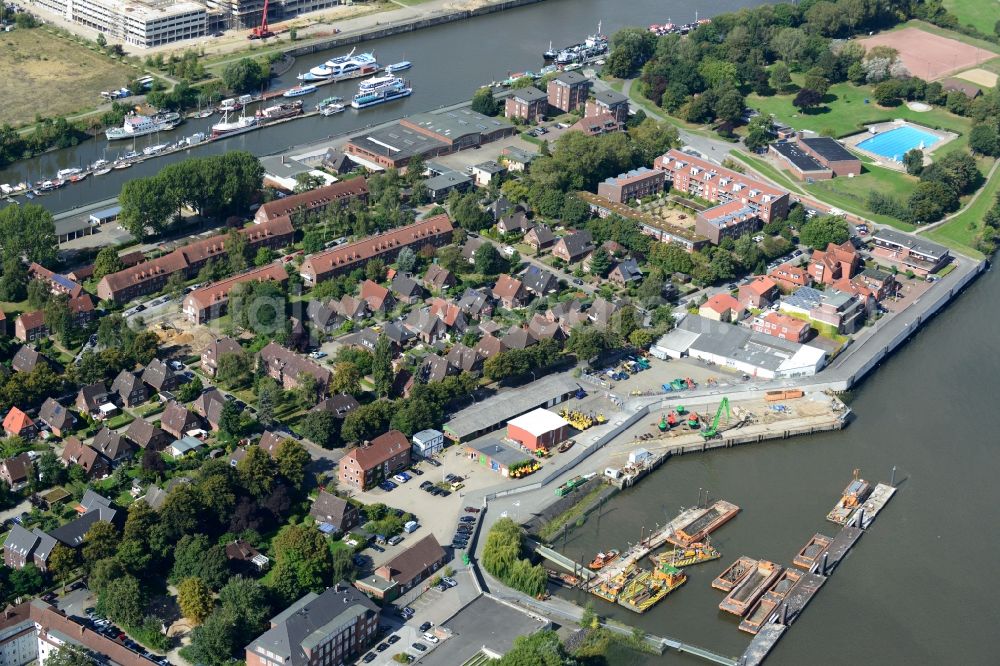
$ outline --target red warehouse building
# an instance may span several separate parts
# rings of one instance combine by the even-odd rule
[[[533,451],[543,448],[550,448],[566,439],[568,433],[569,423],[558,415],[548,410],[540,408],[512,420],[507,423],[507,438],[516,442]]]

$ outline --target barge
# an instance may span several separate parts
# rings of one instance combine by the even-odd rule
[[[841,498],[835,506],[827,515],[827,520],[841,526],[846,525],[853,512],[865,501],[872,491],[871,484],[859,477],[859,469],[854,469],[853,478],[843,492]]]
[[[765,622],[771,617],[804,574],[792,569],[786,569],[765,593],[751,608],[739,625],[739,630],[756,635]]]
[[[599,552],[587,567],[593,570],[600,570],[616,559],[617,559],[620,553],[617,549],[611,549],[605,552]]]
[[[643,571],[627,584],[625,588],[619,596],[618,603],[624,607],[635,612],[643,613],[686,582],[687,576],[681,570],[667,564],[658,567],[652,572]]]
[[[651,555],[650,558],[654,565],[671,565],[678,568],[682,568],[721,558],[721,553],[708,543],[697,542],[686,548],[673,548],[657,555]]]
[[[793,565],[809,571],[820,559],[823,553],[827,551],[833,539],[822,534],[816,533],[796,555],[793,559]]]
[[[590,589],[591,593],[611,603],[615,603],[625,586],[635,577],[636,573],[634,567],[630,566],[615,576],[602,577],[601,581],[595,586]]]
[[[721,573],[711,584],[712,587],[727,593],[756,567],[758,561],[747,556],[742,556]]]
[[[709,507],[698,512],[685,524],[675,529],[673,534],[667,540],[677,546],[686,547],[703,540],[710,534],[734,517],[741,510],[738,506],[723,500],[718,500]]]
[[[742,617],[749,609],[779,577],[783,569],[780,565],[766,560],[760,560],[755,567],[734,586],[732,590],[719,605],[719,609]]]
[[[858,512],[861,516],[857,521],[857,526],[864,529],[868,528],[878,514],[889,501],[896,491],[896,488],[887,484],[879,483],[865,502],[859,507]]]

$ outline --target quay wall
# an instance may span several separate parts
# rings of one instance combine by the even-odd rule
[[[978,263],[974,270],[968,272],[960,277],[959,281],[947,291],[935,295],[933,289],[920,299],[931,297],[933,301],[928,305],[924,307],[922,313],[916,316],[915,320],[909,323],[887,343],[870,357],[858,370],[842,382],[843,387],[831,386],[831,390],[849,390],[857,384],[883,360],[911,337],[916,334],[920,327],[934,316],[988,268],[988,263],[984,261]]]
[[[392,22],[382,26],[356,33],[339,35],[328,39],[309,43],[287,49],[283,52],[295,57],[347,46],[462,20],[538,3],[545,0],[507,0],[470,10],[454,11],[434,16]]]

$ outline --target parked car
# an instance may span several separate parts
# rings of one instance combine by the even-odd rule
[[[385,549],[377,544],[372,544],[370,547],[377,552],[385,552]]]
[[[377,645],[375,649],[379,652],[382,652],[388,649],[389,645],[384,642]]]
[[[431,458],[426,458],[427,462],[433,466],[437,467],[441,467],[441,463],[435,459]]]
[[[390,645],[394,644],[400,640],[401,638],[399,635],[393,634],[385,641]]]
[[[423,634],[423,638],[433,644],[440,642],[438,638],[432,634],[428,632]]]
[[[419,642],[413,642],[412,647],[420,652],[424,652],[428,649],[427,646]]]
[[[401,474],[397,474],[392,477],[394,481],[400,484],[406,483],[409,480]]]
[[[458,583],[452,578],[446,576],[442,578],[442,581],[450,587],[457,587]]]
[[[392,490],[397,487],[396,485],[391,482],[386,480],[378,484],[378,487],[387,492]]]
[[[375,660],[377,656],[375,652],[370,652],[364,656],[362,661],[365,663],[370,663],[370,662]]]
[[[421,483],[419,487],[423,490],[425,490],[433,485],[434,484],[430,481],[426,481],[426,480]]]
[[[388,539],[387,543],[391,546],[397,545],[403,541],[403,537],[399,535],[396,535]]]
[[[468,515],[470,516],[463,516],[459,518],[460,521],[466,523],[472,523],[476,522],[477,518],[474,516]]]
[[[433,625],[430,621],[426,621],[420,625],[418,629],[421,632],[425,632],[429,630]]]
[[[477,514],[481,512],[481,510],[482,509],[469,506],[468,506],[464,508],[465,512],[473,514]]]
[[[412,468],[408,471],[411,473],[418,476],[422,476],[423,472],[420,470],[416,468]]]

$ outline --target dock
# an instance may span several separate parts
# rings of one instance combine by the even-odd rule
[[[733,507],[738,513],[739,507],[723,500],[718,500],[709,509],[701,508],[688,509],[681,512],[678,516],[624,553],[618,558],[600,570],[598,574],[588,582],[588,590],[593,591],[603,582],[607,582],[619,576],[629,569],[636,567],[639,562],[654,550],[666,544],[678,529],[688,525],[702,517],[715,506]],[[726,519],[727,521],[735,512]]]
[[[869,497],[858,509],[852,519],[851,523],[863,529],[867,529],[875,519],[879,512],[885,507],[888,502],[896,492],[896,488],[887,484],[879,483]]]
[[[597,577],[596,573],[585,566],[540,543],[533,543],[533,549],[538,555],[580,578],[589,581]]]
[[[784,616],[784,622],[789,625],[793,624],[801,613],[818,591],[827,581],[827,577],[814,573],[805,573],[785,598],[783,605],[779,610],[779,619]]]
[[[666,539],[675,546],[686,547],[703,539],[734,517],[741,509],[737,506],[723,500],[718,500],[710,506],[701,510],[690,520],[675,529]]]
[[[793,559],[793,565],[805,569],[810,570],[813,566],[827,550],[833,539],[817,532],[799,552]]]
[[[827,550],[813,569],[819,568],[819,572],[824,575],[830,575],[844,559],[856,543],[864,533],[862,529],[851,526],[845,526],[834,539]]]

